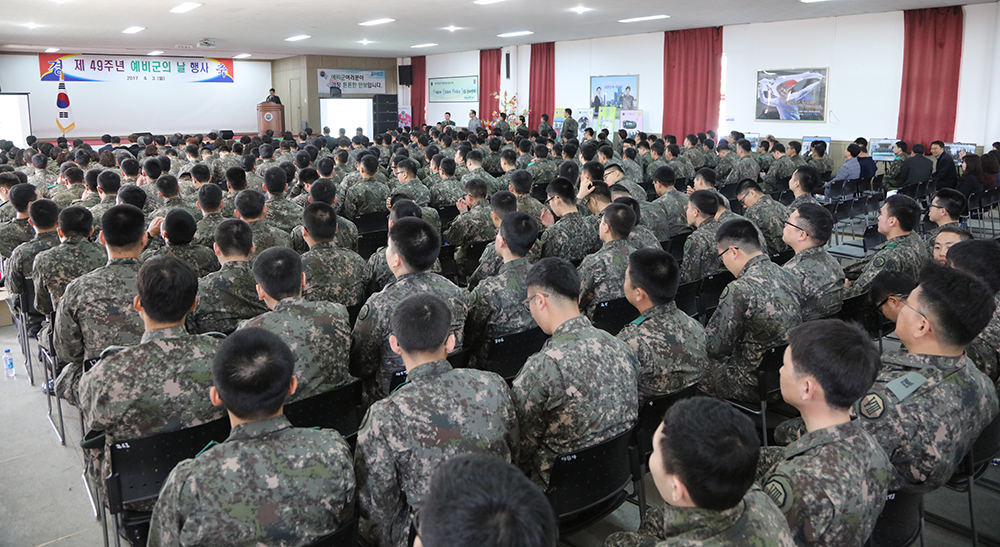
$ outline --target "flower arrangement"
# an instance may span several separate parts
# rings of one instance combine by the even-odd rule
[[[518,101],[517,94],[509,95],[506,91],[501,95],[498,91],[492,94],[493,98],[498,100],[499,104],[499,110],[492,113],[492,119],[483,125],[488,125],[488,129],[492,130],[500,120],[500,112],[507,114],[507,121],[511,126],[515,126],[519,124],[519,120],[518,116],[524,116],[527,120],[530,110],[526,109],[518,112]]]

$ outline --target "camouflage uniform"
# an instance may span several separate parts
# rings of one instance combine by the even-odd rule
[[[628,190],[630,196],[641,204],[647,203],[648,200],[647,191],[638,184],[626,178],[622,178],[616,183],[624,187]]]
[[[500,164],[500,154],[497,152],[490,152],[485,154],[482,163],[482,167],[486,172],[495,177],[498,177],[504,173]]]
[[[735,164],[725,179],[725,184],[734,184],[746,179],[757,181],[761,170],[757,162],[749,155],[739,159]]]
[[[531,215],[535,220],[540,230],[545,229],[541,222],[541,215],[545,208],[543,204],[529,194],[516,195],[517,209],[519,211]],[[505,185],[503,189],[507,189]]]
[[[762,181],[762,187],[764,191],[770,193],[778,191],[779,181],[780,179],[791,177],[797,167],[788,156],[783,156],[777,160],[768,168],[765,176]]]
[[[40,198],[49,196],[50,194],[49,188],[54,187],[58,185],[58,176],[47,172],[40,172],[36,171],[35,175],[29,177],[28,183],[35,186],[37,193]]]
[[[773,263],[763,254],[750,259],[738,277],[726,287],[720,297],[719,305],[706,327],[706,349],[709,358],[702,383],[705,390],[716,397],[758,402],[756,371],[766,350],[782,344],[789,330],[801,323],[800,290],[798,281],[792,274]]]
[[[215,230],[221,222],[228,219],[221,212],[205,214],[198,222],[196,230],[195,243],[212,250],[215,242]]]
[[[344,195],[342,203],[342,215],[350,219],[369,213],[386,212],[385,203],[390,194],[387,186],[373,179],[365,179],[350,187]]]
[[[847,278],[852,280],[851,286],[846,289],[844,295],[844,299],[865,293],[875,276],[882,271],[899,271],[908,275],[913,279],[918,279],[921,268],[928,260],[926,246],[915,231],[905,235],[894,238],[881,246],[875,255],[861,262],[856,263],[848,267],[845,271]]]
[[[461,178],[461,182],[463,186],[470,180],[477,178],[482,179],[487,185],[488,194],[491,195],[500,190],[506,189],[506,185],[502,185],[496,178],[491,175],[482,167],[477,167]]]
[[[415,202],[419,206],[423,207],[428,206],[431,200],[431,190],[419,181],[407,181],[406,183],[395,187],[392,191],[390,197],[398,195],[403,195],[408,199]]]
[[[725,181],[735,168],[738,158],[735,152],[730,152],[724,157],[720,156],[715,166],[713,167],[716,172],[718,181]]]
[[[46,232],[36,234],[32,240],[22,244],[15,248],[9,259],[4,262],[3,273],[4,284],[11,295],[20,295],[25,291],[26,281],[32,281],[32,268],[35,257],[39,254],[56,246],[60,243],[56,230]]]
[[[6,223],[11,221],[15,219],[16,215],[16,210],[10,202],[11,201],[5,201],[0,207],[0,223]]]
[[[177,208],[183,209],[191,214],[194,219],[199,219],[203,216],[201,210],[179,196],[174,196],[165,200],[162,205],[153,212],[149,218],[165,217],[172,209]],[[94,219],[95,226],[99,226],[98,216],[95,212]],[[112,205],[114,205],[114,201],[111,201]]]
[[[757,157],[758,165],[759,163],[762,172],[768,173],[772,167],[775,162],[775,160],[772,152],[769,151],[762,154]]]
[[[201,245],[193,243],[176,245],[169,245],[155,249],[150,249],[143,252],[140,259],[143,262],[155,256],[166,255],[176,257],[189,266],[195,271],[198,277],[202,277],[211,273],[219,270],[220,266],[218,260],[214,252]]]
[[[685,283],[702,279],[711,275],[725,271],[725,267],[719,257],[714,235],[722,224],[713,218],[709,218],[700,224],[697,229],[685,240],[683,259],[680,266],[680,283]]]
[[[966,347],[966,354],[972,362],[992,380],[996,383],[999,373],[997,361],[997,348],[1000,348],[1000,293],[993,295],[997,308],[990,321],[976,339]]]
[[[317,244],[302,256],[302,269],[306,276],[306,284],[302,294],[309,301],[325,301],[338,303],[348,307],[362,304],[365,298],[365,287],[368,276],[366,262],[357,253],[340,247],[331,241]]]
[[[688,201],[687,195],[673,188],[668,188],[666,192],[651,203],[663,211],[662,216],[663,220],[652,224],[655,233],[660,241],[666,241],[679,234],[690,231],[690,227],[687,222],[685,211]],[[647,225],[645,213],[642,217],[643,223]]]
[[[496,236],[496,229],[491,218],[489,204],[486,199],[475,202],[467,211],[459,214],[448,229],[444,232],[442,240],[446,243],[456,247],[455,256],[456,263],[462,264],[469,251],[467,247],[474,243],[494,240]]]
[[[705,332],[700,323],[679,310],[673,301],[649,309],[619,332],[617,338],[629,345],[638,357],[638,392],[640,405],[650,400],[676,392],[697,382],[701,375],[701,370],[706,359]]]
[[[551,159],[547,157],[542,159],[534,159],[526,168],[528,172],[532,175],[533,184],[538,185],[548,184],[558,177],[558,172],[556,163]]]
[[[9,222],[0,225],[0,254],[5,260],[10,258],[14,249],[24,243],[31,241],[35,236],[34,228],[29,223],[29,218],[15,219]]]
[[[671,167],[677,177],[684,179],[693,179],[695,175],[695,168],[689,159],[682,155],[667,162],[667,166]]]
[[[810,203],[814,204],[819,205],[818,200],[811,194],[801,194],[803,195],[796,196],[791,203],[787,207],[789,214],[794,211],[800,206],[806,203]]]
[[[834,547],[852,547],[863,545],[871,533],[885,503],[892,468],[888,458],[874,438],[856,420],[847,423],[806,433],[784,449],[782,458],[760,481],[764,490],[785,515],[797,545],[824,545]]]
[[[372,295],[361,309],[351,337],[351,373],[356,377],[368,380],[368,394],[375,399],[384,398],[389,392],[392,379],[395,373],[404,370],[402,358],[391,350],[389,343],[391,315],[396,305],[409,296],[419,293],[429,293],[442,299],[451,311],[451,331],[456,337],[455,352],[463,348],[463,333],[467,312],[466,293],[442,276],[429,272],[405,274],[378,293]]]
[[[295,394],[288,396],[286,404],[327,392],[337,387],[351,383],[354,379],[348,374],[348,359],[350,328],[348,314],[343,305],[327,302],[311,302],[302,297],[290,297],[278,301],[273,310],[241,323],[238,328],[261,327],[277,334],[288,344],[296,357],[294,373],[299,385]]]
[[[637,249],[626,240],[614,240],[604,243],[601,249],[595,253],[588,255],[577,268],[580,280],[580,296],[579,305],[582,312],[592,318],[598,303],[604,302],[624,297],[624,287],[625,275],[629,260],[629,255]]]
[[[51,199],[61,208],[65,208],[71,205],[73,201],[80,199],[83,193],[86,188],[84,184],[80,183],[74,183],[55,192],[54,191]]]
[[[287,232],[283,231],[270,223],[269,221],[262,219],[248,223],[252,231],[254,250],[252,257],[257,256],[265,250],[271,247],[280,246],[290,247],[291,242]]]
[[[73,280],[89,272],[106,264],[108,259],[106,249],[82,236],[72,236],[50,250],[39,253],[35,258],[32,269],[32,276],[35,288],[35,307],[41,314],[49,314],[55,311],[66,287]]]
[[[795,545],[784,517],[767,495],[756,487],[752,487],[735,507],[722,511],[697,508],[676,507],[668,505],[650,507],[646,519],[640,525],[638,532],[617,532],[607,538],[603,547],[651,547],[655,545],[675,547],[791,547]]]
[[[301,223],[303,218],[303,209],[290,200],[285,197],[284,193],[269,196],[266,205],[267,210],[265,218],[275,226],[285,232],[289,232],[295,227]]]
[[[96,192],[90,193],[85,192],[79,199],[75,200],[70,204],[73,206],[81,206],[90,209],[99,204],[101,200],[99,196]],[[95,222],[95,228],[99,228],[99,223]]]
[[[839,261],[830,256],[824,247],[814,247],[799,252],[782,267],[791,273],[798,279],[800,284],[803,321],[807,321],[829,317],[839,312],[842,306],[845,275]]]
[[[620,163],[627,179],[636,183],[644,181],[642,166],[637,161],[628,159],[624,159]]]
[[[529,153],[523,153],[518,156],[515,162],[515,169],[526,169],[531,163],[534,159],[533,154]]]
[[[661,245],[655,234],[647,226],[639,224],[633,227],[627,239],[630,245],[637,249],[648,248],[653,248],[660,249]]]
[[[468,314],[465,325],[465,346],[476,352],[475,361],[481,363],[485,359],[488,342],[503,336],[522,332],[534,328],[536,324],[532,316],[521,304],[527,294],[525,282],[530,265],[526,258],[519,258],[503,264],[496,274],[482,281],[468,296]]]
[[[337,217],[336,243],[339,247],[350,250],[358,253],[359,234],[357,226],[351,221],[339,215]],[[309,250],[308,245],[305,241],[303,235],[303,229],[301,225],[295,227],[291,232],[291,247],[302,255]]]
[[[411,511],[424,502],[435,467],[449,458],[459,454],[485,454],[516,461],[518,434],[518,424],[507,386],[497,374],[469,369],[453,369],[446,360],[420,364],[411,370],[407,381],[385,399],[375,403],[369,410],[359,433],[355,458],[359,502],[362,514],[375,524],[374,533],[380,546],[404,547],[407,543]]]
[[[903,154],[905,155],[895,157],[894,160],[886,165],[883,180],[884,185],[889,188],[897,188],[902,185],[901,174],[904,161],[909,158],[909,154]]]
[[[552,466],[558,456],[597,444],[623,432],[636,421],[638,408],[636,373],[639,364],[635,353],[623,342],[592,326],[586,317],[578,316],[562,323],[545,343],[540,351],[529,358],[513,382],[512,394],[521,430],[519,467],[538,485],[547,486]]]
[[[455,206],[457,202],[465,196],[465,188],[457,178],[453,177],[443,177],[435,183],[431,189],[431,206],[439,208],[444,207]]]
[[[578,212],[571,212],[561,217],[551,226],[545,229],[536,245],[540,248],[541,258],[554,257],[561,257],[571,261],[581,261],[588,255],[601,249],[602,243],[593,225]]]
[[[234,426],[227,440],[204,451],[195,458],[179,462],[165,482],[152,517],[148,547],[176,547],[199,544],[258,545],[300,545],[309,544],[347,524],[353,516],[355,481],[349,446],[337,431],[294,428],[283,415]]]
[[[186,325],[189,332],[199,334],[211,332],[230,333],[235,330],[241,321],[255,317],[268,311],[267,307],[259,298],[256,292],[256,283],[248,261],[234,261],[223,263],[221,269],[199,279],[198,306],[194,311],[188,314]]]
[[[784,224],[790,213],[786,206],[764,194],[753,206],[747,208],[744,212],[745,218],[753,223],[764,238],[767,245],[766,251],[770,254],[777,254],[789,249],[788,245],[782,240]]]
[[[686,148],[681,147],[681,155],[686,158],[696,170],[706,166],[706,159],[705,155],[698,147]]]
[[[834,160],[827,154],[821,158],[815,159],[811,157],[807,160],[809,164],[818,170],[822,179],[824,174],[833,172]]]
[[[887,353],[882,356],[883,367],[873,387],[853,408],[864,428],[871,433],[889,456],[894,469],[889,491],[929,492],[938,488],[948,480],[982,430],[998,413],[997,393],[991,381],[964,356],[953,357]]]

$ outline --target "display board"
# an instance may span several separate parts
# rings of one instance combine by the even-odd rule
[[[896,156],[893,149],[897,141],[893,139],[874,139],[869,141],[869,154],[872,159],[876,161],[893,161]]]
[[[336,97],[348,94],[386,94],[386,75],[384,70],[319,69],[317,69],[317,81],[318,91],[321,96]]]
[[[960,155],[960,151],[966,154],[975,154],[977,145],[974,143],[945,143],[945,149],[954,159],[956,166],[960,166],[962,162]]]
[[[228,58],[179,57],[144,56],[133,57],[106,55],[72,54],[53,54],[39,53],[38,58],[41,81],[59,82],[62,75],[67,82],[131,82],[138,85],[144,82],[204,83],[235,83],[234,59]]]
[[[643,119],[641,110],[622,110],[620,113],[620,123],[619,127],[627,132],[627,138],[634,138],[638,133],[643,131]]]
[[[478,76],[465,76],[463,77],[433,78],[428,79],[428,102],[478,102],[479,98],[479,91]]]
[[[624,75],[620,76],[590,76],[590,107],[596,110],[602,107],[614,106],[626,110],[633,110],[638,108],[638,75]]]
[[[29,93],[0,93],[0,140],[8,140],[21,149],[27,148],[26,137],[32,134],[29,106]]]
[[[373,98],[320,98],[320,104],[321,126],[335,128],[345,128],[350,136],[354,133],[356,128],[361,127],[365,136],[373,136]]]
[[[755,120],[810,121],[826,121],[828,68],[809,68],[807,69],[775,70],[761,70],[757,72],[756,82],[757,86],[757,95]]]
[[[810,149],[812,142],[817,141],[822,141],[826,143],[826,153],[829,154],[831,150],[832,139],[831,137],[817,136],[807,136],[802,138],[802,150],[804,155],[808,154],[808,150]]]

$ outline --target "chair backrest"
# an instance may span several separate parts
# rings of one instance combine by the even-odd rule
[[[111,461],[112,473],[106,480],[109,510],[113,514],[121,513],[124,504],[134,503],[156,499],[164,482],[177,463],[185,459],[193,458],[211,442],[223,442],[229,435],[230,423],[227,417],[198,426],[139,438],[115,441],[107,454]]]
[[[616,335],[625,325],[639,316],[638,310],[624,297],[616,299],[598,303],[595,309],[594,316],[593,325],[614,335]]]
[[[355,518],[336,531],[328,535],[321,537],[307,547],[356,547],[359,543],[359,519]]]
[[[363,234],[388,230],[388,211],[384,212],[376,212],[364,214],[355,218],[354,221],[358,229],[359,234]]]
[[[635,430],[634,426],[616,436],[589,447],[557,457],[552,468],[548,487],[546,494],[556,514],[560,518],[580,512],[599,505],[622,492],[632,480],[632,472],[629,451]]]
[[[871,250],[886,242],[887,240],[886,236],[880,233],[876,224],[867,226],[863,235],[863,247],[866,251]]]
[[[782,192],[789,190],[789,186],[791,175],[786,177],[782,177],[777,179],[777,189]]]
[[[795,255],[795,251],[791,249],[770,256],[771,261],[778,265],[783,265],[793,258]]]
[[[971,450],[974,464],[978,466],[983,463],[990,462],[1000,451],[1000,415],[998,415],[980,432],[979,436],[973,444]]]
[[[466,253],[464,262],[465,272],[471,274],[478,267],[480,259],[487,246],[493,244],[495,240],[490,240],[488,241],[484,241],[472,243],[465,246]]]
[[[860,183],[861,185],[861,179],[852,179],[844,182],[843,191],[844,196],[854,196],[859,193]]]
[[[367,259],[380,248],[387,245],[388,237],[388,230],[384,231],[378,231],[363,233],[359,233],[358,238],[358,254],[364,258]]]
[[[845,190],[845,185],[846,181],[842,180],[838,180],[840,181],[832,182],[828,190],[828,195],[830,199],[837,200],[844,196]]]
[[[471,354],[470,349],[464,349],[447,356],[447,361],[451,364],[453,368],[469,368],[469,362]]]
[[[37,313],[37,312],[34,306],[35,294],[33,279],[27,276],[24,280],[22,290],[18,297],[18,306],[21,311],[26,313],[31,312]]]
[[[697,280],[679,285],[674,300],[677,308],[687,314],[688,316],[693,317],[697,315],[699,310],[698,303],[698,298],[701,291],[702,280]]]
[[[510,383],[516,376],[528,358],[539,351],[549,337],[539,326],[522,332],[497,338],[488,343],[486,361],[483,368],[488,371],[497,373]]]
[[[737,183],[733,183],[729,184],[725,184],[718,189],[721,194],[725,197],[731,200],[736,199],[736,192],[738,185]]]
[[[438,209],[438,211],[442,226],[442,231],[446,230],[450,226],[454,219],[458,216],[459,212],[456,206],[452,205],[444,207]]]
[[[704,314],[710,310],[714,310],[718,305],[719,299],[721,294],[729,283],[735,279],[732,273],[725,271],[707,277],[703,279],[699,301],[700,313]]]
[[[781,192],[778,199],[779,202],[787,207],[794,201],[794,193],[790,190],[785,189]]]
[[[682,262],[684,253],[684,248],[686,241],[692,232],[685,232],[673,236],[670,240],[670,252],[679,263]]]
[[[783,356],[788,344],[781,344],[783,345],[772,347],[765,351],[760,364],[757,369],[758,385],[758,390],[761,400],[765,400],[769,394],[780,391],[780,375],[779,371],[783,363]]]
[[[547,199],[547,190],[548,182],[543,184],[535,184],[532,186],[531,195],[537,200],[544,203]]]
[[[349,384],[338,387],[330,391],[289,404],[284,407],[284,414],[292,425],[303,428],[314,427],[337,430],[346,438],[356,434],[360,427],[364,412],[362,397],[362,382],[358,380]]]
[[[639,409],[639,419],[636,434],[640,454],[644,462],[653,449],[652,443],[654,435],[669,408],[679,401],[696,395],[698,391],[697,384],[693,384],[674,393],[650,400],[641,405]]]
[[[877,520],[867,545],[871,547],[902,547],[910,545],[920,533],[923,518],[921,508],[923,494],[896,492],[889,494],[881,514]]]

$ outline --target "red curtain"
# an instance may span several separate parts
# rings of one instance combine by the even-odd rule
[[[934,140],[951,142],[954,138],[962,48],[964,18],[962,6],[954,6],[904,11],[904,56],[897,136],[911,145],[918,143],[927,144]]]
[[[676,135],[681,140],[685,134],[702,132],[708,129],[717,129],[719,117],[723,45],[722,26],[664,32],[664,94],[662,128],[663,133]]]
[[[530,111],[528,119],[529,127],[533,130],[537,129],[543,113],[548,114],[551,119],[555,109],[555,42],[532,44],[531,48],[529,88],[529,107]]]
[[[412,121],[413,127],[418,128],[426,122],[426,108],[427,92],[426,69],[426,58],[422,56],[411,58],[412,74],[411,99]]]
[[[494,97],[494,93],[500,93],[501,81],[500,77],[502,53],[500,49],[480,50],[479,89],[479,100],[478,117],[482,120],[485,127],[493,121],[495,111],[498,115],[499,100]]]

